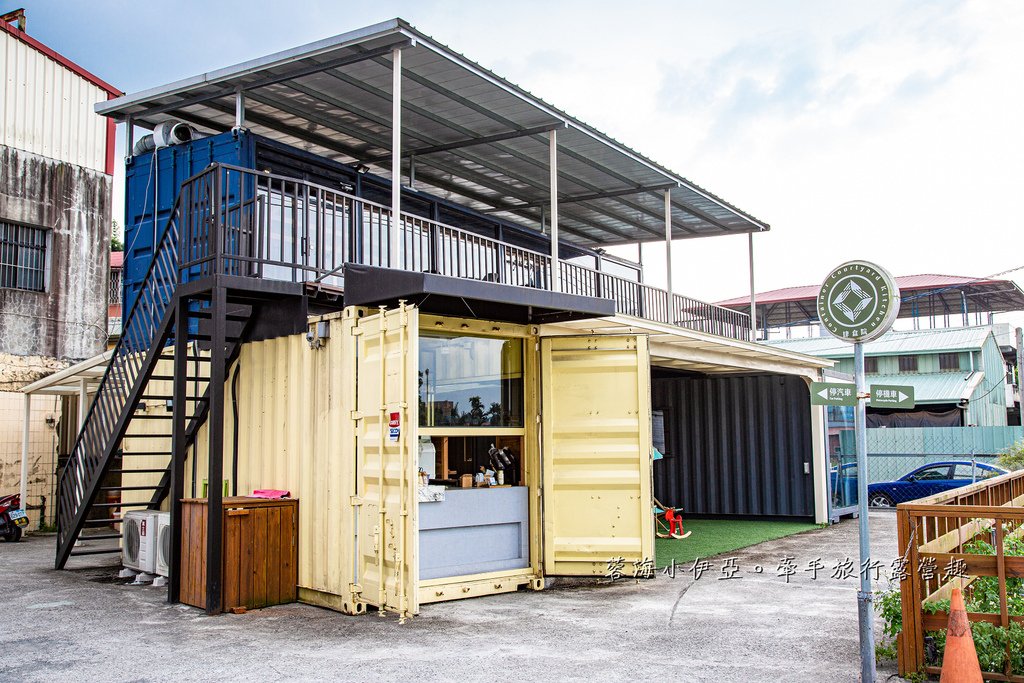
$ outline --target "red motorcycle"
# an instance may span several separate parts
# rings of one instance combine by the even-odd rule
[[[27,515],[20,505],[20,494],[12,494],[0,498],[0,536],[8,542],[18,542],[22,536],[22,529],[28,526],[29,520]]]

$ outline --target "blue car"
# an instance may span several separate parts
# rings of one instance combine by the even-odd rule
[[[969,485],[975,482],[1006,474],[1008,470],[991,464],[967,461],[946,461],[927,464],[914,470],[895,481],[873,483],[868,485],[868,503],[870,507],[893,507],[899,503],[907,502],[957,488]]]

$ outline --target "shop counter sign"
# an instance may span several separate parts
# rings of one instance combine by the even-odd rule
[[[392,442],[398,442],[400,435],[401,426],[400,419],[400,412],[391,412],[389,416],[389,440]]]
[[[811,382],[811,405],[838,406],[855,406],[857,401],[855,385],[847,383],[819,382]]]
[[[891,275],[878,265],[863,261],[850,261],[839,266],[830,273],[821,286],[817,301],[817,311],[822,325],[834,337],[851,343],[871,341],[887,332],[898,315],[900,303],[900,292]]]

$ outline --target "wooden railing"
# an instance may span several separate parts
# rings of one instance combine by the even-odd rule
[[[345,263],[388,267],[391,263],[390,248],[395,222],[390,208],[340,191],[296,179],[217,163],[182,186],[180,194],[185,217],[181,229],[180,266],[184,280],[220,273],[298,282],[317,281],[343,287]],[[398,266],[404,269],[551,291],[551,256],[415,215],[402,212],[400,224]],[[751,339],[749,315],[689,298],[608,273],[564,261],[558,265],[562,292],[614,300],[617,313],[736,339]]]
[[[971,623],[988,622],[1008,632],[1012,623],[1024,624],[1024,613],[1010,614],[1015,591],[1024,590],[1019,580],[1024,576],[1024,559],[1019,550],[1024,539],[1024,471],[1018,471],[896,507],[901,568],[900,585],[903,626],[898,641],[899,669],[901,676],[921,671],[933,674],[941,673],[937,660],[929,658],[926,642],[929,632],[945,632],[948,619],[948,600],[954,587],[962,588]],[[986,680],[1024,682],[1024,668],[1011,669],[1012,656],[1021,654],[1007,641],[1005,662],[1001,671],[986,671]]]

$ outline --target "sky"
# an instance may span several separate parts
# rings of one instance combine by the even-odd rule
[[[771,224],[772,231],[755,236],[755,284],[758,291],[820,282],[833,266],[854,258],[876,261],[895,275],[938,273],[982,277],[1024,266],[1019,208],[1024,178],[1024,3],[1017,0],[773,0],[698,0],[667,2],[420,0],[413,2],[204,2],[60,1],[12,3],[0,0],[0,11],[26,5],[29,33],[126,92],[147,88],[399,16],[445,44]],[[679,241],[673,247],[675,291],[706,300],[720,300],[748,293],[746,236]],[[664,246],[653,244],[642,249],[648,282],[665,284]],[[1024,284],[1024,269],[1006,275]],[[635,259],[638,249],[628,246],[619,252]],[[1024,315],[996,318],[1022,324]]]

